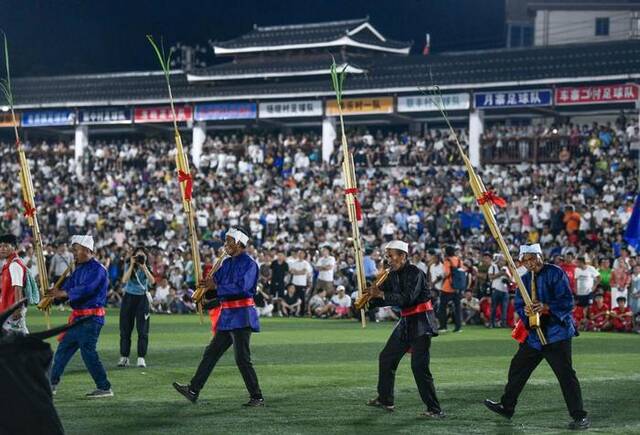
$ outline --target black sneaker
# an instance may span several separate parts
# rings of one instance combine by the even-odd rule
[[[490,410],[510,420],[513,415],[514,411],[506,408],[499,402],[497,402],[487,399],[484,402],[485,406]]]
[[[584,417],[582,418],[576,419],[568,424],[568,429],[573,430],[584,430],[589,429],[590,425],[590,421],[588,417]]]
[[[441,410],[426,410],[421,413],[420,414],[421,417],[425,417],[433,419],[441,419],[446,417],[446,414]]]
[[[383,409],[389,412],[393,412],[395,410],[395,406],[393,405],[385,404],[381,402],[377,397],[366,402],[366,405],[369,406],[378,407]]]
[[[89,393],[85,394],[86,399],[87,398],[98,398],[113,397],[114,395],[113,391],[109,388],[110,389],[97,389]]]
[[[260,407],[265,406],[264,398],[252,398],[247,402],[242,404],[242,406],[247,407]]]
[[[189,385],[183,385],[176,382],[175,381],[172,385],[176,390],[178,392],[182,395],[188,400],[193,403],[196,403],[199,393],[197,392],[192,391]]]

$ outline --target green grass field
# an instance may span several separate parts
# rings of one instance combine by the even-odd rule
[[[417,417],[422,408],[406,357],[399,366],[396,383],[396,412],[390,413],[364,406],[364,402],[376,394],[377,356],[392,328],[392,323],[371,324],[364,330],[352,321],[273,319],[262,320],[263,332],[252,336],[253,359],[267,403],[266,408],[248,409],[238,406],[248,398],[241,378],[234,364],[232,351],[228,352],[214,371],[196,405],[190,404],[173,390],[171,382],[189,380],[210,337],[208,324],[200,325],[196,316],[152,316],[148,369],[117,369],[119,335],[117,311],[110,310],[99,344],[99,350],[113,386],[116,397],[91,401],[82,396],[95,387],[78,353],[67,368],[55,398],[56,407],[69,434],[136,434],[323,433],[415,433],[420,430],[441,433],[563,433],[569,420],[558,384],[546,363],[542,363],[523,392],[516,414],[510,422],[492,414],[481,405],[484,398],[500,398],[510,359],[517,346],[506,329],[490,330],[479,327],[467,328],[460,334],[447,334],[434,339],[431,354],[431,367],[440,401],[448,416],[445,420],[432,421]],[[574,341],[574,365],[582,385],[586,409],[591,413],[593,432],[617,434],[640,433],[640,336],[628,334],[585,333]],[[44,328],[43,316],[32,313],[29,320],[32,331]],[[63,324],[67,313],[55,313],[54,324]]]

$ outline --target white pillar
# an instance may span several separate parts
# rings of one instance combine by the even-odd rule
[[[334,151],[334,142],[337,136],[336,127],[336,117],[324,117],[322,124],[322,158],[324,162],[329,162],[331,156]]]
[[[88,125],[78,125],[75,130],[75,144],[74,148],[75,154],[76,174],[79,180],[83,180],[83,160],[84,150],[88,145]]]
[[[206,139],[206,122],[195,122],[192,131],[192,143],[191,154],[195,167],[199,169],[203,146]]]
[[[474,167],[480,167],[480,147],[481,145],[480,140],[484,130],[484,115],[483,111],[476,109],[471,109],[469,115],[469,159]]]

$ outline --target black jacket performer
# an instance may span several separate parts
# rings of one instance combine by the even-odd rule
[[[431,337],[437,335],[437,325],[430,299],[430,295],[425,274],[417,267],[408,261],[408,243],[396,240],[385,245],[386,258],[390,268],[389,276],[379,287],[373,286],[365,289],[364,294],[370,296],[372,305],[379,306],[395,306],[401,308],[401,319],[397,324],[379,356],[379,364],[378,397],[369,401],[367,405],[380,407],[389,411],[394,410],[394,385],[396,370],[405,353],[411,352],[411,367],[422,400],[427,408],[421,415],[432,418],[441,418],[445,416],[437,399],[432,375],[429,368]]]

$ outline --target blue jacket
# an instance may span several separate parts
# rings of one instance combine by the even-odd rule
[[[540,272],[535,275],[537,300],[549,306],[549,316],[541,316],[541,321],[546,340],[549,344],[572,338],[577,335],[572,314],[574,303],[573,295],[569,286],[568,278],[565,272],[557,266],[545,263]],[[518,314],[528,328],[528,318],[524,312],[524,303],[520,293],[516,291],[515,308]],[[530,331],[526,343],[539,351],[542,347],[536,332]],[[527,272],[522,278],[528,293],[531,294],[531,273]]]
[[[219,270],[215,273],[214,278],[217,285],[217,297],[221,302],[248,298],[253,298],[256,293],[259,269],[257,264],[246,252],[230,258],[225,260]],[[259,332],[260,329],[257,310],[253,307],[222,309],[216,330],[225,331],[249,327],[255,332]]]
[[[109,281],[105,267],[93,257],[90,261],[77,265],[73,273],[66,279],[62,285],[62,289],[67,292],[70,304],[73,309],[83,309],[104,307],[106,304]],[[95,316],[94,319],[97,323],[104,324],[104,317]]]

